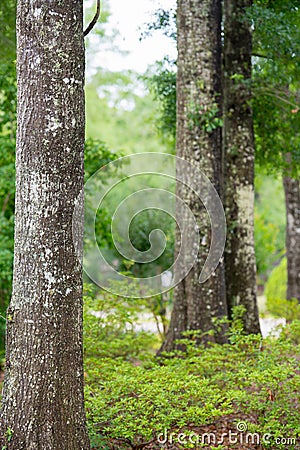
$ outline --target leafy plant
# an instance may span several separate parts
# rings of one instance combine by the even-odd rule
[[[287,280],[287,259],[284,257],[278,266],[274,268],[266,284],[265,290],[266,300],[267,298],[266,305],[268,310],[273,316],[278,317],[284,317],[287,321],[291,321],[296,319],[300,319],[300,307],[299,303],[297,299],[286,300]]]
[[[121,296],[117,296],[102,290],[98,290],[90,285],[85,285],[84,306],[84,331],[85,353],[86,357],[131,359],[131,360],[146,356],[153,348],[157,344],[158,340],[156,336],[150,333],[143,331],[139,325],[140,321],[139,317],[145,312],[145,305],[144,301],[137,299],[129,299]]]
[[[219,117],[219,109],[218,104],[214,103],[211,105],[202,105],[190,104],[190,110],[188,113],[189,125],[192,129],[194,126],[198,126],[205,131],[209,133],[215,129],[223,126],[223,121],[221,117]]]
[[[138,312],[137,304],[117,303],[111,312],[107,314],[107,293],[100,304],[104,315],[100,321],[100,333],[95,341],[96,335],[88,335],[91,328],[91,317],[85,310],[85,365],[86,401],[88,424],[94,449],[138,449],[150,444],[153,449],[161,448],[156,438],[161,432],[174,433],[173,449],[195,448],[194,445],[182,447],[176,437],[182,430],[187,436],[200,430],[217,430],[229,421],[234,432],[233,418],[238,421],[245,417],[249,432],[259,433],[262,438],[267,432],[271,439],[263,445],[265,449],[274,448],[276,438],[287,436],[294,439],[298,438],[300,419],[297,394],[300,386],[300,376],[297,369],[300,350],[300,324],[296,321],[283,329],[278,339],[268,338],[264,340],[258,335],[245,335],[242,324],[243,308],[235,307],[233,320],[229,332],[230,344],[197,345],[197,332],[189,331],[183,338],[185,352],[179,351],[164,355],[159,358],[153,358],[153,340],[138,347],[137,342],[144,339],[143,334],[131,341],[133,322]],[[278,444],[276,448],[287,449],[296,448],[292,445]],[[91,292],[88,310],[96,307]],[[129,344],[123,353],[125,343]]]

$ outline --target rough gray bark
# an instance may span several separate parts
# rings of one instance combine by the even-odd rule
[[[17,41],[18,117],[16,165],[15,244],[13,292],[7,315],[6,367],[1,416],[1,446],[11,450],[86,450],[90,448],[85,422],[83,398],[82,322],[82,268],[74,249],[72,233],[72,217],[75,201],[83,186],[84,104],[84,48],[82,22],[82,0],[53,0],[49,1],[19,0],[17,15]],[[83,221],[82,216],[75,231],[80,243],[82,239]]]
[[[242,305],[247,309],[243,319],[246,333],[259,333],[260,329],[256,297],[256,266],[254,246],[254,140],[252,112],[250,103],[251,99],[251,89],[249,83],[251,79],[251,38],[250,25],[244,18],[245,9],[251,5],[251,0],[225,0],[224,82],[224,167],[226,216],[228,229],[225,259],[226,292],[229,317],[232,317],[232,309],[234,305]]]
[[[287,292],[287,299],[297,298],[300,303],[300,191],[299,180],[286,176],[285,176],[283,180],[285,194],[286,214],[286,244],[287,266],[288,275]]]
[[[189,161],[205,173],[213,183],[218,192],[220,192],[221,180],[221,127],[215,123],[220,111],[221,69],[221,2],[217,0],[178,0],[177,19],[178,70],[177,77],[177,121],[176,154]],[[227,315],[224,282],[224,268],[221,263],[213,276],[203,284],[199,284],[199,276],[208,252],[210,244],[210,224],[202,205],[190,189],[177,183],[177,194],[188,204],[197,220],[200,229],[201,243],[195,266],[188,275],[174,290],[174,304],[169,329],[165,340],[160,351],[169,351],[175,347],[175,340],[182,337],[182,332],[189,330],[201,330],[205,332],[215,329],[213,320]],[[204,342],[208,340],[225,341],[224,329],[212,336],[206,335],[200,338]],[[177,234],[175,254],[179,252],[180,244],[179,236]]]

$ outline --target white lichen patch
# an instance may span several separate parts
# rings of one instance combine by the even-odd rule
[[[63,14],[60,13],[55,11],[50,10],[49,13],[49,15],[51,15],[54,16],[52,15],[63,17]]]
[[[49,248],[45,249],[45,256],[48,257],[50,255],[52,255],[52,253],[51,249],[47,249]]]
[[[288,214],[288,227],[291,229],[295,228],[294,227],[294,218],[293,214],[289,213]]]
[[[35,56],[37,57],[31,58],[31,62],[30,66],[33,70],[38,68],[40,64],[41,60],[39,56]]]
[[[42,9],[40,8],[36,8],[33,14],[35,18],[39,18],[41,15],[41,13]]]
[[[47,126],[45,130],[45,132],[55,132],[57,129],[62,128],[62,124],[61,123],[57,118],[53,117],[51,117],[47,116],[48,122]]]
[[[252,215],[248,213],[253,210],[254,198],[254,190],[252,185],[247,185],[245,186],[241,186],[237,188],[237,194],[236,199],[238,210],[238,219],[239,223],[248,227],[251,227],[252,223]]]
[[[31,199],[37,201],[39,197],[39,174],[35,172],[32,172],[30,178],[30,188],[31,192],[30,193],[31,195]]]
[[[241,187],[241,186],[237,188],[236,202],[238,210],[237,220],[238,224],[238,230],[239,236],[242,232],[244,245],[240,246],[236,254],[235,264],[237,268],[241,260],[247,261],[249,265],[254,258],[254,244],[253,225],[254,219],[253,215],[254,195],[254,190],[252,185],[247,185]]]
[[[45,271],[44,274],[45,279],[48,281],[49,285],[50,285],[54,284],[56,280],[52,273],[48,271]]]

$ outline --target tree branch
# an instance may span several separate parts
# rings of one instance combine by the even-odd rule
[[[256,52],[252,52],[251,56],[256,57],[267,59],[270,59],[270,57],[266,55],[264,55],[260,53]]]
[[[254,90],[263,92],[265,95],[273,97],[279,100],[284,103],[288,104],[291,107],[295,108],[299,108],[299,104],[295,101],[293,101],[293,96],[288,92],[286,93],[283,89],[281,92],[286,95],[280,95],[280,90],[276,90],[272,89],[268,86],[257,86]]]
[[[92,20],[88,26],[85,30],[83,34],[84,34],[84,38],[91,31],[97,22],[100,15],[100,0],[97,0],[97,7],[96,12]]]

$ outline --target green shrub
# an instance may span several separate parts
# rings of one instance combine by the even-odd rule
[[[270,276],[266,285],[265,291],[266,299],[266,305],[268,310],[273,316],[278,317],[284,317],[287,321],[291,321],[296,319],[300,319],[300,307],[299,303],[296,299],[286,300],[287,280],[287,259],[283,258],[281,262],[278,266],[274,268]]]
[[[268,174],[260,167],[256,166],[255,175],[255,215],[254,222],[255,244],[255,250],[257,266],[258,280],[260,284],[265,284],[267,278],[279,257],[284,254],[285,244],[285,206],[283,184],[281,178]]]
[[[160,449],[156,436],[165,431],[177,434],[182,431],[188,434],[204,429],[216,430],[218,426],[224,433],[224,426],[236,432],[236,422],[246,420],[248,430],[262,436],[267,433],[271,438],[260,448],[267,449],[296,449],[295,444],[275,444],[275,439],[282,437],[297,438],[300,432],[300,419],[299,400],[300,376],[298,368],[300,353],[300,322],[294,322],[284,329],[277,340],[270,338],[263,340],[259,335],[246,335],[241,328],[242,308],[235,310],[235,318],[229,333],[230,344],[221,345],[197,346],[193,333],[187,333],[184,339],[186,352],[174,352],[156,359],[151,352],[151,345],[137,346],[140,338],[136,335],[136,341],[128,339],[132,331],[118,321],[123,317],[123,324],[127,323],[128,315],[133,319],[136,306],[124,303],[121,309],[118,305],[114,313],[101,322],[101,342],[93,343],[94,334],[88,336],[87,331],[92,329],[89,317],[85,326],[85,346],[86,352],[85,369],[87,418],[93,450],[142,448],[150,441],[152,449]],[[201,448],[194,445],[180,446],[175,437],[174,449]],[[126,352],[122,352],[124,343],[127,342]]]
[[[296,319],[285,327],[282,328],[279,338],[281,340],[290,342],[291,344],[300,345],[300,320]]]
[[[287,280],[287,260],[285,256],[281,261],[279,265],[274,268],[271,273],[266,284],[265,290],[264,292],[268,301],[279,300],[286,300]]]
[[[139,316],[145,309],[144,304],[137,299],[129,299],[114,295],[108,292],[101,290],[95,294],[90,286],[85,285],[84,306],[84,351],[86,357],[109,358],[116,358],[131,359],[143,357],[153,352],[153,348],[158,345],[158,337],[152,333],[142,331],[138,331]]]
[[[189,371],[186,364],[160,366],[156,364],[147,367],[139,366],[134,366],[124,362],[119,365],[110,365],[106,379],[99,384],[97,377],[89,376],[86,394],[87,416],[93,431],[114,438],[128,440],[135,445],[150,440],[164,430],[180,429],[190,423],[198,425],[210,422],[212,418],[219,417],[232,411],[230,401],[225,393],[217,386],[212,384],[210,380]],[[97,374],[97,362],[93,360],[94,366],[94,375]],[[103,371],[103,361],[98,367]]]
[[[275,317],[284,318],[289,322],[293,320],[300,320],[300,307],[299,303],[297,299],[285,300],[276,299],[272,299],[267,301],[266,305],[269,312]]]
[[[280,235],[280,229],[278,225],[273,223],[269,222],[265,216],[265,214],[256,212],[255,215],[255,250],[257,269],[258,275],[264,277],[268,272],[274,263],[277,253],[281,249],[278,249],[278,238]]]

